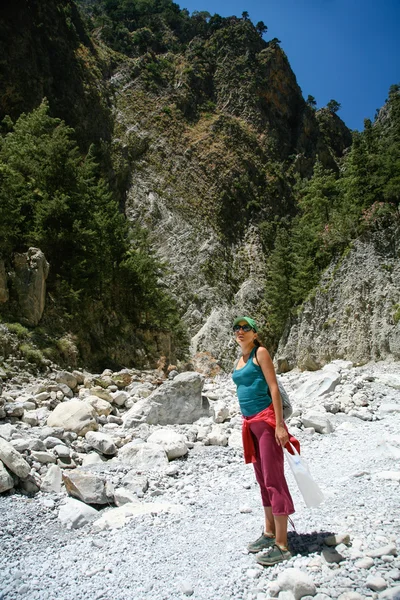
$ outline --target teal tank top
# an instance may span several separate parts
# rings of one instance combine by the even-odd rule
[[[247,362],[241,369],[235,369],[232,375],[232,378],[237,387],[237,392],[240,408],[243,415],[248,417],[254,415],[268,407],[272,402],[268,385],[263,374],[261,367],[253,362],[253,359],[256,347],[251,352]]]

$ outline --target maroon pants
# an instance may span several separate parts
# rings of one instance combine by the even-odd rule
[[[277,516],[293,514],[295,512],[293,502],[287,484],[284,473],[284,457],[282,447],[276,441],[274,428],[263,421],[257,421],[250,425],[250,429],[253,439],[255,447],[257,462],[253,463],[257,481],[260,487],[262,502],[264,507],[272,507],[272,513]]]

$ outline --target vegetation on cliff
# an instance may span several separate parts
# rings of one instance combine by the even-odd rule
[[[23,252],[30,246],[41,247],[51,266],[47,287],[50,297],[57,298],[53,310],[48,310],[43,323],[45,328],[47,323],[53,334],[60,333],[67,327],[78,334],[87,336],[87,330],[99,320],[103,321],[103,334],[108,338],[113,330],[130,323],[137,327],[173,330],[179,322],[174,302],[158,283],[164,267],[154,256],[147,241],[146,233],[137,226],[130,226],[101,175],[91,147],[85,156],[80,153],[72,129],[59,119],[49,116],[47,101],[28,114],[22,114],[14,124],[10,118],[4,120],[0,144],[0,255],[8,264],[14,252]],[[93,343],[97,339],[92,330]],[[112,327],[106,327],[112,321]]]
[[[363,133],[354,132],[352,146],[341,161],[339,173],[327,170],[317,161],[313,175],[309,180],[297,181],[296,192],[298,212],[294,219],[276,236],[274,249],[270,257],[269,282],[267,293],[269,304],[269,320],[272,338],[278,339],[291,312],[297,309],[318,284],[322,272],[334,257],[346,252],[352,240],[363,234],[384,228],[400,225],[399,205],[400,201],[400,85],[393,85],[390,89],[387,104],[377,115],[374,123],[366,119]]]

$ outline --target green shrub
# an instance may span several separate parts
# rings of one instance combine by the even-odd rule
[[[14,334],[20,339],[25,339],[29,337],[30,337],[30,331],[25,327],[19,323],[7,323],[6,325],[9,332]]]
[[[42,352],[36,348],[35,348],[30,345],[25,343],[19,346],[19,350],[23,356],[28,362],[41,366],[45,363],[45,358]]]

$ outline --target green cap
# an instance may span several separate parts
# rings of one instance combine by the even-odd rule
[[[252,318],[245,316],[241,316],[239,317],[238,317],[234,320],[233,325],[234,326],[238,324],[242,321],[244,321],[248,323],[252,329],[256,332],[258,331],[256,323]]]

